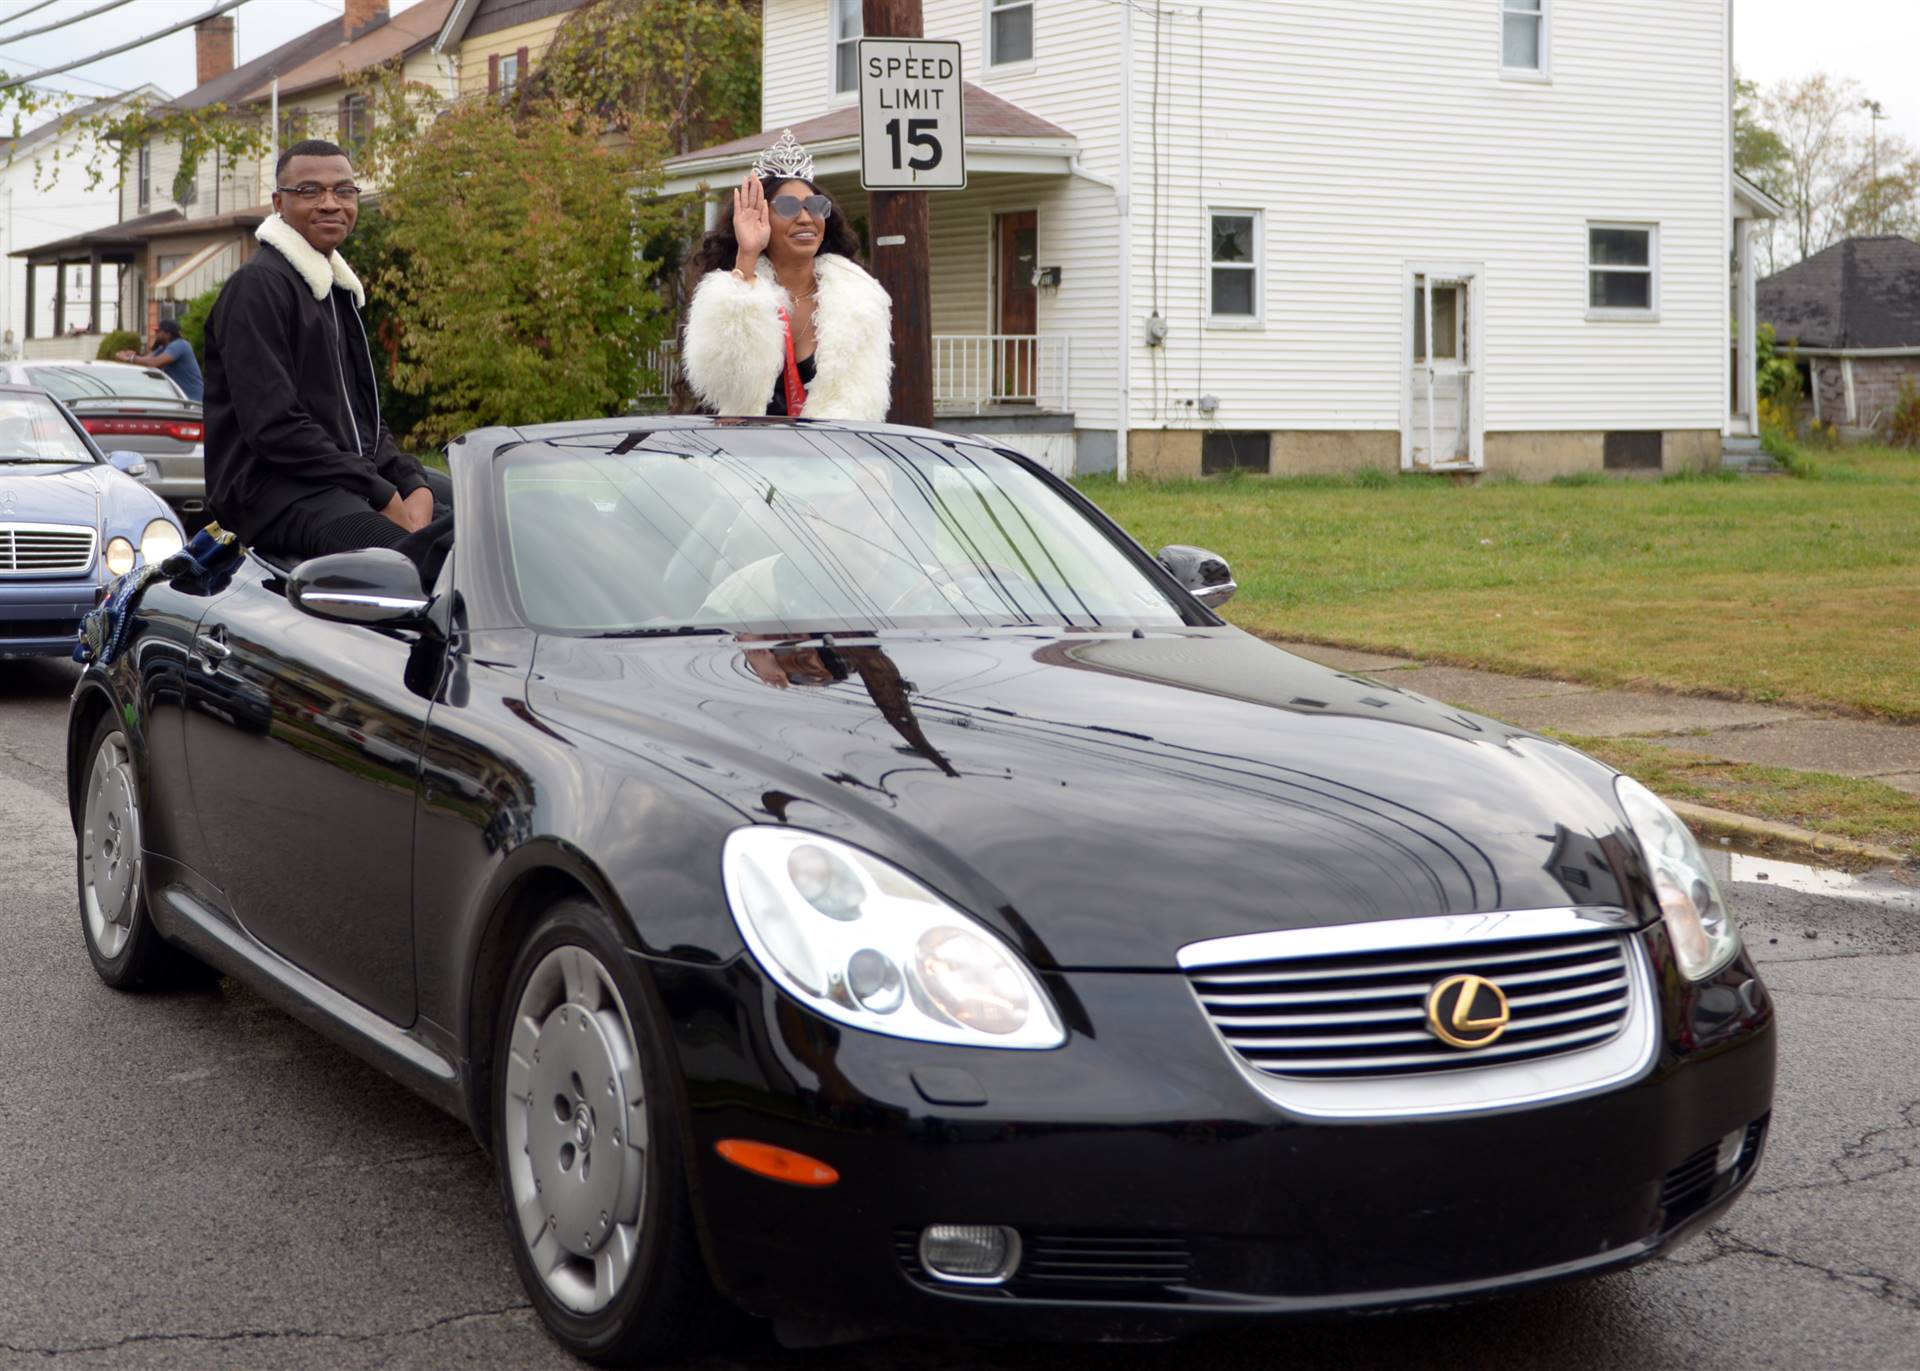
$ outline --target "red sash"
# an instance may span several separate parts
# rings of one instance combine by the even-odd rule
[[[800,417],[807,398],[795,356],[791,324],[787,311],[783,308],[778,310],[785,336],[785,398],[788,417]]]

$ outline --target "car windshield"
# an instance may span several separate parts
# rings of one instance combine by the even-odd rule
[[[64,401],[119,398],[181,400],[182,395],[169,379],[157,369],[123,365],[83,366],[31,366],[26,372],[31,384],[42,387]]]
[[[97,459],[53,403],[44,396],[28,393],[0,393],[0,462],[24,462],[50,461],[91,463]]]
[[[564,631],[607,634],[713,630],[796,633],[893,628],[972,628],[1014,625],[1138,627],[1182,624],[1181,611],[1107,534],[1023,465],[975,444],[865,435],[763,432],[666,429],[624,452],[604,440],[536,444],[509,451],[498,464],[505,533],[516,590],[530,623]]]

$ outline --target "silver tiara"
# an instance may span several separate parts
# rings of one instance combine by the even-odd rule
[[[810,181],[814,179],[814,159],[811,153],[795,140],[791,128],[783,131],[781,138],[758,156],[751,169],[757,178],[782,180],[799,179]]]

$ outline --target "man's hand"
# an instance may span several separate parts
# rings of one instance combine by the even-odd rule
[[[426,526],[433,519],[433,498],[430,489],[421,486],[403,499],[396,493],[381,511],[384,516],[409,532],[416,531]]]
[[[133,349],[125,349],[118,351],[115,355],[116,359],[123,362],[128,362],[133,360],[138,355]]]

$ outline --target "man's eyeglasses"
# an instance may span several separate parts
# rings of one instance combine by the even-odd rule
[[[770,203],[774,213],[784,219],[791,219],[797,216],[803,207],[816,220],[825,221],[831,213],[832,203],[828,196],[817,194],[803,198],[784,194],[774,197]]]
[[[314,183],[306,182],[293,186],[277,186],[276,190],[281,194],[288,195],[304,203],[316,203],[330,192],[341,204],[351,204],[356,202],[361,192],[359,186],[349,183],[332,186],[324,186]]]

